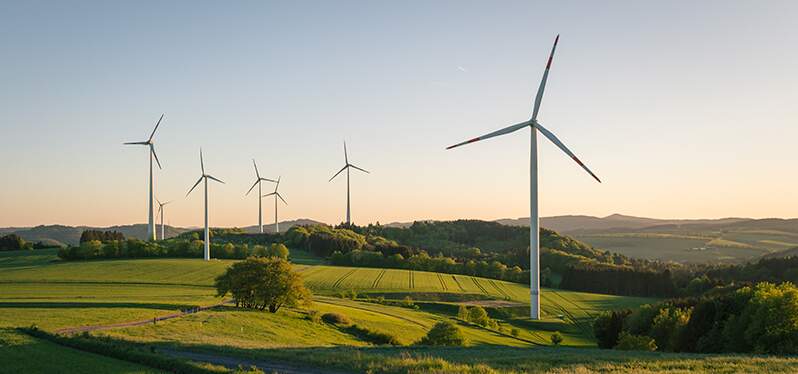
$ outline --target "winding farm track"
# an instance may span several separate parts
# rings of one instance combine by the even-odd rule
[[[187,311],[156,317],[151,319],[132,321],[106,325],[85,326],[64,328],[54,331],[60,334],[73,334],[91,331],[105,330],[119,328],[132,327],[145,325],[167,320],[178,318],[221,306],[233,303],[229,300],[216,304],[202,307],[198,307]]]

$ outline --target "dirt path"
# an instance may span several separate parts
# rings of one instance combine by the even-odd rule
[[[87,326],[64,328],[54,331],[60,334],[72,334],[90,331],[105,330],[119,328],[139,326],[157,323],[157,322],[182,317],[213,308],[232,303],[232,301],[223,301],[222,303],[201,307],[194,308],[189,310],[157,317],[150,319],[125,322],[115,324]]]
[[[240,366],[246,368],[256,367],[261,370],[268,373],[295,374],[343,374],[344,372],[331,370],[324,368],[314,368],[298,366],[279,362],[223,356],[214,354],[180,351],[168,349],[158,349],[158,352],[173,357],[214,364],[223,366],[229,369],[236,369]]]

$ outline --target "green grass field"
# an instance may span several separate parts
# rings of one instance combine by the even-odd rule
[[[529,291],[524,285],[474,277],[392,269],[351,268],[316,265],[312,257],[304,256],[303,264],[295,265],[316,295],[311,311],[345,313],[356,325],[397,336],[402,344],[411,344],[421,338],[435,322],[445,320],[456,321],[470,342],[469,348],[443,349],[419,348],[377,348],[345,328],[309,321],[306,309],[285,308],[275,314],[222,307],[174,319],[138,326],[95,331],[90,334],[165,349],[321,365],[345,371],[403,372],[410,371],[534,372],[613,371],[632,372],[669,370],[684,371],[746,371],[761,363],[774,371],[790,371],[798,368],[794,359],[776,359],[630,353],[595,350],[590,329],[592,318],[602,311],[615,308],[631,308],[654,300],[544,289],[541,296],[544,319],[538,322],[508,314],[499,319],[503,327],[521,329],[518,337],[454,320],[459,301],[489,307],[505,306],[524,311]],[[56,372],[53,361],[64,360],[76,363],[60,372],[156,372],[136,365],[67,348],[24,335],[9,328],[36,325],[45,330],[143,320],[195,306],[218,304],[212,282],[232,261],[205,262],[199,259],[157,259],[60,262],[52,249],[25,253],[0,253],[0,362],[15,362],[13,372]],[[418,309],[333,297],[337,292],[355,290],[360,295],[401,299],[408,295],[416,301]],[[582,348],[544,348],[554,330],[563,333],[566,346]],[[23,357],[55,357],[55,360],[25,363]]]

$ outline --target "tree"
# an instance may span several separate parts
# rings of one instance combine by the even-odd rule
[[[596,338],[599,348],[610,349],[617,345],[619,336],[623,328],[624,322],[627,316],[631,314],[631,310],[622,310],[618,311],[613,311],[604,313],[595,319],[593,325],[594,335]]]
[[[286,245],[285,245],[281,243],[273,243],[270,247],[270,255],[274,257],[278,257],[284,259],[288,259],[289,254],[289,250]]]
[[[469,309],[468,321],[477,324],[484,326],[487,326],[489,323],[490,318],[489,318],[485,309],[478,305],[477,305]]]
[[[464,336],[459,328],[451,322],[447,321],[443,321],[435,324],[430,330],[427,335],[420,340],[417,344],[421,345],[444,346],[464,346],[467,344],[467,340]]]
[[[558,346],[562,343],[564,339],[562,335],[559,331],[555,331],[550,337],[550,341],[551,341],[553,345]]]
[[[618,344],[614,349],[620,350],[631,351],[635,350],[642,351],[655,351],[657,348],[655,341],[651,338],[647,336],[638,335],[634,335],[624,332],[622,332],[619,338]]]
[[[235,263],[228,268],[225,273],[216,278],[215,284],[217,291],[217,296],[222,297],[231,292],[237,306],[253,309],[263,310],[267,308],[271,313],[275,313],[284,305],[294,306],[310,301],[311,294],[304,286],[300,275],[292,270],[290,263],[284,259],[272,257],[266,258],[249,257],[245,260]]]
[[[692,308],[687,308],[668,307],[660,309],[659,313],[654,319],[651,327],[650,336],[654,338],[659,349],[665,351],[679,351],[679,344],[682,332],[689,321]]]
[[[32,245],[28,244],[24,239],[15,234],[10,234],[5,236],[0,237],[0,250],[10,250],[33,249]]]

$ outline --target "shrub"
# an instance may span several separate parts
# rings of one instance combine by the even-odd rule
[[[443,321],[435,324],[430,330],[427,335],[420,340],[417,344],[421,345],[440,346],[464,346],[468,343],[466,339],[459,328],[449,321]]]
[[[315,323],[321,323],[322,321],[321,313],[319,311],[315,310],[309,310],[306,315],[306,318],[311,321]]]
[[[457,314],[459,319],[467,321],[469,316],[469,311],[467,306],[465,305],[460,305],[458,308],[458,314]]]
[[[490,319],[485,309],[477,305],[469,309],[468,321],[482,326],[489,326]]]
[[[619,335],[623,329],[624,321],[631,312],[628,310],[605,312],[603,314],[596,318],[593,324],[593,329],[599,348],[610,349],[617,345]]]
[[[559,331],[555,331],[550,337],[550,340],[553,345],[558,346],[562,343],[564,339],[562,335]]]
[[[353,322],[345,315],[340,313],[330,312],[331,313],[326,313],[321,316],[321,319],[325,322],[330,324],[341,325],[349,325]]]
[[[512,328],[510,333],[511,333],[512,336],[517,337],[520,335],[520,330],[517,328]]]
[[[355,335],[364,340],[374,344],[381,345],[403,345],[396,336],[388,333],[371,330],[367,328],[356,325],[352,325],[344,330],[354,335]]]
[[[622,332],[619,337],[618,343],[614,348],[618,350],[633,351],[655,351],[657,348],[655,340],[647,336],[638,335],[634,335],[624,332]]]

